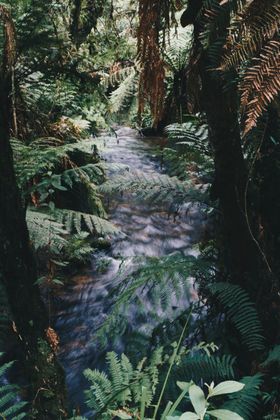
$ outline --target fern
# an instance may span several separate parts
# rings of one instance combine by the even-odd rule
[[[240,10],[242,12],[234,16],[230,31],[231,35],[229,38],[227,47],[228,53],[224,58],[220,68],[224,70],[234,67],[239,67],[241,80],[240,85],[242,109],[246,116],[245,122],[244,135],[248,133],[256,125],[259,118],[267,108],[270,103],[277,98],[280,91],[280,85],[278,76],[280,67],[279,54],[280,7],[277,1],[265,2],[258,0],[254,0]]]
[[[192,380],[197,383],[202,380],[205,382],[213,380],[216,381],[234,378],[235,376],[234,370],[234,366],[236,359],[229,355],[224,355],[220,356],[214,355],[209,356],[204,354],[199,354],[195,355],[190,355],[183,359],[182,363],[178,369],[174,373],[178,380]]]
[[[246,345],[249,351],[260,350],[264,349],[264,338],[262,334],[262,327],[256,310],[247,293],[239,286],[227,283],[216,283],[209,287],[210,292],[215,296],[224,308],[226,314],[231,323],[235,326],[241,337],[243,344]]]
[[[4,419],[16,420],[20,420],[26,417],[26,413],[22,410],[28,403],[19,400],[18,395],[19,389],[17,386],[8,384],[10,385],[0,385],[0,417]],[[9,362],[0,366],[0,383],[3,383],[5,375],[10,368],[13,364],[13,362]],[[0,358],[2,355],[0,352]]]
[[[37,250],[41,248],[50,248],[52,252],[59,254],[63,248],[67,243],[66,239],[64,238],[67,233],[62,223],[57,221],[51,216],[42,212],[33,210],[30,207],[27,211],[26,216],[27,224],[30,236],[31,242],[35,249]]]
[[[151,404],[158,381],[159,368],[163,363],[163,359],[162,348],[158,348],[153,353],[149,361],[142,359],[134,369],[128,358],[123,353],[120,358],[116,353],[112,352],[107,354],[108,375],[97,370],[92,371],[88,369],[84,372],[85,376],[90,383],[90,389],[85,392],[87,405],[98,413],[105,412],[109,416],[111,410],[115,410],[128,404],[138,405],[141,400],[142,394],[142,387],[146,387],[147,405]]]
[[[248,420],[252,419],[254,414],[256,414],[259,407],[261,394],[260,392],[260,388],[263,382],[263,374],[255,374],[257,375],[241,378],[240,382],[245,384],[245,386],[238,394],[230,395],[229,397],[229,401],[225,403],[222,408],[230,410],[240,415],[244,420]]]
[[[139,79],[139,75],[137,71],[132,67],[129,73],[124,80],[122,80],[117,89],[116,89],[111,93],[109,105],[110,105],[110,113],[116,113],[128,107],[136,96],[138,83]]]
[[[184,257],[180,255],[170,255],[170,256],[159,258],[152,257],[141,261],[141,259],[135,259],[136,268],[134,272],[127,274],[125,264],[118,273],[120,284],[110,292],[114,298],[111,311],[109,313],[107,318],[97,332],[97,336],[104,340],[109,333],[120,334],[124,333],[127,320],[125,315],[127,307],[137,301],[138,312],[143,305],[139,300],[139,291],[141,291],[141,296],[146,296],[153,302],[153,306],[157,308],[160,306],[165,312],[172,306],[172,297],[175,296],[178,300],[184,293],[188,295],[190,285],[188,278],[194,275],[197,270],[208,272],[209,267],[192,256]],[[174,309],[172,314],[176,315]],[[145,264],[139,266],[141,262]],[[157,318],[157,323],[161,320]]]
[[[105,236],[109,235],[113,235],[119,232],[119,231],[113,224],[106,220],[94,215],[77,211],[66,209],[58,209],[56,208],[53,213],[55,218],[57,222],[62,224],[65,228],[68,233],[76,232],[81,234],[81,231],[86,230],[91,233]]]
[[[144,200],[142,199],[149,200],[156,204],[169,204],[171,208],[178,207],[183,203],[187,201],[201,201],[205,200],[205,196],[199,190],[192,187],[190,181],[181,181],[177,178],[161,174],[148,174],[138,171],[131,171],[123,175],[116,176],[112,181],[108,181],[99,186],[99,191],[105,194],[110,194],[128,191],[137,194],[137,199]]]

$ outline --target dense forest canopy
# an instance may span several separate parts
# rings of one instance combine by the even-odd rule
[[[0,100],[0,417],[4,419],[98,419],[221,420],[280,419],[280,114],[280,4],[277,0],[14,0],[0,3],[1,38]]]

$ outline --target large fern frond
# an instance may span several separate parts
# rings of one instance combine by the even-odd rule
[[[169,204],[175,207],[187,201],[200,201],[204,200],[203,194],[192,186],[190,181],[181,181],[177,178],[162,174],[149,174],[139,171],[130,171],[122,175],[117,176],[113,179],[104,183],[99,187],[99,191],[105,194],[109,194],[118,193],[126,191],[133,193],[141,200],[150,200],[156,204]]]
[[[145,299],[149,299],[153,304],[153,308],[160,308],[158,311],[171,312],[174,318],[177,314],[176,309],[172,307],[173,297],[178,301],[184,294],[186,297],[186,305],[188,305],[188,298],[191,284],[188,279],[198,271],[207,273],[209,269],[209,265],[204,263],[192,256],[185,256],[175,254],[160,258],[153,257],[142,259],[136,258],[134,261],[135,269],[131,273],[131,267],[130,263],[128,268],[130,271],[127,273],[125,264],[123,264],[118,275],[119,279],[119,285],[110,292],[114,299],[111,310],[108,313],[107,318],[97,332],[97,336],[101,339],[106,340],[108,333],[123,334],[127,324],[126,311],[129,306],[137,302],[138,312],[144,303],[139,302],[139,294]],[[157,324],[162,321],[155,312]]]
[[[183,359],[181,365],[180,363],[180,368],[176,369],[175,372],[176,377],[180,380],[192,380],[197,383],[203,379],[204,382],[211,381],[218,381],[227,379],[231,379],[235,377],[234,366],[236,359],[229,355],[221,355],[223,356],[213,355],[209,356],[204,354],[197,354],[195,355],[190,355]]]
[[[264,343],[263,330],[255,306],[251,301],[246,291],[243,290],[240,286],[222,282],[220,283],[216,283],[208,287],[210,291],[216,297],[223,307],[228,318],[240,334],[242,342],[250,351],[261,350],[264,348]]]
[[[137,406],[141,400],[143,389],[143,385],[146,389],[146,403],[149,407],[152,401],[158,381],[159,368],[163,363],[163,359],[162,348],[158,348],[152,354],[149,360],[142,359],[134,369],[127,356],[123,354],[119,356],[114,352],[109,352],[106,357],[108,369],[108,375],[100,371],[87,369],[84,373],[87,379],[90,383],[90,389],[85,392],[87,405],[99,414],[103,412],[109,414],[111,410],[115,410],[120,407],[122,407],[131,402]]]
[[[111,94],[109,103],[110,105],[110,112],[115,113],[119,112],[131,104],[132,100],[136,97],[137,90],[139,78],[139,75],[133,67],[130,73]]]
[[[57,222],[63,225],[68,233],[76,232],[79,233],[84,230],[89,231],[90,233],[107,236],[108,235],[114,235],[120,231],[110,222],[104,219],[94,215],[77,211],[66,209],[57,209],[57,207],[54,211],[54,216]]]
[[[227,52],[219,69],[225,70],[235,66],[239,69],[241,81],[240,84],[242,110],[246,115],[244,135],[248,133],[252,128],[256,126],[258,119],[267,108],[270,103],[278,97],[280,90],[279,74],[280,68],[279,48],[280,10],[280,6],[278,1],[273,1],[252,0],[249,4],[244,7],[241,14],[237,14],[233,17],[227,47]]]
[[[229,47],[232,43],[232,48],[226,56],[225,56],[221,66],[222,69],[226,69],[240,65],[253,57],[255,53],[263,47],[266,41],[273,39],[280,29],[280,6],[276,1],[269,2],[265,2],[258,0],[253,0],[249,6],[243,12],[243,13],[231,30],[231,38],[229,38]]]

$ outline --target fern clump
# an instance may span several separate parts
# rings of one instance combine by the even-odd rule
[[[112,414],[112,410],[116,410],[120,407],[132,404],[137,406],[140,402],[142,397],[143,387],[147,390],[146,395],[147,401],[147,405],[150,405],[158,383],[159,371],[160,366],[164,363],[163,356],[163,349],[159,348],[154,352],[149,360],[143,359],[139,362],[136,368],[134,368],[128,358],[123,354],[119,358],[115,352],[107,353],[107,360],[109,375],[101,371],[87,369],[85,372],[86,379],[91,383],[90,389],[86,393],[86,401],[88,406],[98,414],[103,412],[106,413],[105,418],[109,419]]]

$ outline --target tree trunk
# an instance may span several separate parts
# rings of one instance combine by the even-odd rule
[[[30,418],[47,419],[59,419],[64,417],[65,395],[64,377],[62,369],[56,359],[55,355],[47,341],[48,318],[38,288],[35,284],[37,277],[35,263],[31,249],[20,195],[17,185],[13,167],[13,160],[9,137],[11,122],[12,73],[15,50],[13,26],[9,11],[2,7],[0,12],[5,25],[5,37],[4,56],[2,72],[0,76],[0,219],[0,281],[4,284],[13,317],[13,330],[17,336],[18,342],[21,348],[21,358],[20,362],[24,369],[31,389],[29,395],[32,401],[32,413]]]
[[[202,102],[208,121],[210,142],[213,149],[215,166],[215,177],[213,187],[213,197],[219,199],[223,222],[223,247],[226,266],[234,281],[246,288],[246,279],[248,275],[252,276],[257,270],[258,261],[260,260],[257,248],[251,233],[254,229],[252,221],[247,213],[247,204],[248,197],[245,198],[248,173],[241,145],[241,138],[238,117],[238,100],[236,83],[226,87],[222,74],[214,70],[220,63],[210,62],[213,58],[211,48],[213,44],[217,55],[217,45],[221,45],[220,56],[222,58],[222,46],[228,34],[230,8],[225,4],[224,16],[218,23],[211,36],[211,45],[205,51],[200,43],[199,35],[202,29],[202,23],[195,22],[195,32],[196,44],[200,46],[201,52],[198,65],[202,86]]]

